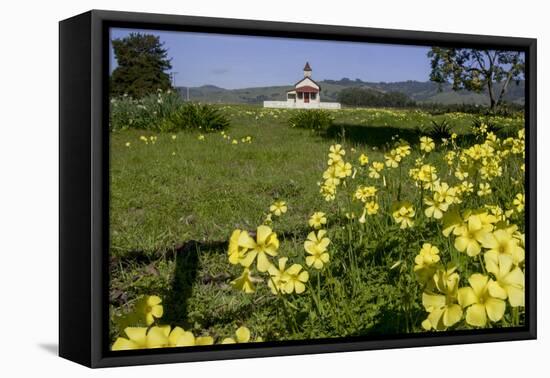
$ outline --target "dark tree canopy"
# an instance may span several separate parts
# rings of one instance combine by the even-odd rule
[[[495,110],[502,101],[511,82],[518,81],[524,77],[525,66],[523,53],[512,51],[485,50],[458,48],[444,48],[434,47],[428,52],[428,56],[431,60],[431,67],[430,80],[437,83],[442,84],[450,82],[454,90],[467,90],[480,93],[486,90],[488,94],[491,109]]]
[[[166,90],[171,88],[170,76],[165,72],[172,68],[169,57],[167,59],[167,49],[164,48],[158,36],[138,33],[131,33],[130,35],[121,39],[116,39],[112,40],[112,44],[114,52],[118,65],[116,69],[112,72],[110,82],[110,91],[112,96],[119,96],[125,94],[134,97],[139,98],[151,93],[155,92],[159,89]]]
[[[353,88],[345,88],[338,93],[338,101],[345,105],[352,106],[391,107],[407,107],[416,105],[407,95],[399,92],[380,92],[364,88],[351,87]]]

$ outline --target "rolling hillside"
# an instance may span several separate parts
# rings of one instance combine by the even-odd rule
[[[409,81],[386,83],[388,82],[364,82],[358,79],[352,80],[344,78],[340,80],[326,80],[318,82],[322,88],[321,97],[323,101],[338,101],[338,92],[345,88],[356,87],[366,88],[381,92],[400,92],[405,94],[415,101],[422,103],[458,104],[473,104],[488,105],[488,99],[486,95],[466,91],[454,92],[450,85],[445,85],[440,91],[437,84],[430,82]],[[266,100],[284,100],[287,92],[291,86],[277,86],[234,89],[226,89],[211,85],[189,88],[189,96],[191,100],[212,103],[238,103],[259,104]],[[506,101],[522,104],[524,100],[524,81],[517,83],[511,83],[506,96]],[[178,90],[185,98],[187,94],[187,88],[178,86]]]

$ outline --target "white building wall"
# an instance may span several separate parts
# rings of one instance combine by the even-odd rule
[[[310,101],[310,103],[304,103],[297,100],[296,102],[288,101],[264,101],[262,105],[266,108],[276,108],[299,109],[341,109],[341,103],[325,102],[318,102]]]

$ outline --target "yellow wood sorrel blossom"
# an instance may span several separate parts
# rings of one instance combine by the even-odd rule
[[[352,165],[349,163],[342,161],[340,161],[334,165],[334,171],[335,175],[339,178],[343,178],[348,177],[352,175]]]
[[[486,239],[488,234],[492,231],[493,227],[491,224],[486,224],[483,220],[483,216],[480,214],[475,214],[468,217],[464,225],[456,227],[453,232],[457,237],[454,244],[455,248],[460,252],[466,252],[470,257],[477,256],[481,251],[481,244],[482,240]]]
[[[149,329],[146,327],[128,327],[123,330],[128,337],[129,338],[118,337],[112,346],[112,351],[140,349],[165,347],[169,345],[168,337],[170,332],[170,326],[154,326]]]
[[[370,201],[365,204],[365,209],[367,214],[369,215],[373,215],[377,214],[379,209],[379,205],[375,202],[374,201]]]
[[[371,178],[375,179],[379,179],[381,176],[380,172],[382,171],[384,167],[384,163],[374,161],[376,162],[372,162],[371,167],[369,167],[369,171],[368,176]]]
[[[436,330],[444,330],[461,320],[463,312],[461,306],[457,304],[459,275],[455,272],[456,267],[446,270],[439,270],[433,277],[433,291],[423,292],[422,301],[424,307],[429,314],[427,318],[422,323],[423,328],[427,330],[435,329]]]
[[[238,243],[241,233],[244,232],[239,229],[235,229],[232,234],[229,241],[228,252],[228,258],[230,263],[234,265],[239,264],[241,260],[246,256],[247,249],[243,247],[240,247]]]
[[[487,183],[480,183],[479,186],[479,191],[478,189],[477,194],[480,198],[481,197],[491,194],[492,190],[489,184]]]
[[[443,213],[447,211],[450,205],[455,201],[456,195],[456,188],[450,188],[447,183],[435,183],[433,188],[434,192],[433,194],[433,198],[425,198],[424,203],[429,206],[425,210],[425,215],[428,217],[432,217],[436,219],[440,219],[443,217]]]
[[[285,267],[288,260],[289,259],[285,257],[283,257],[278,259],[278,267],[271,265],[268,270],[270,276],[268,282],[268,286],[274,295],[280,294],[284,294],[284,287],[287,281],[288,277],[286,273]]]
[[[248,268],[244,268],[243,273],[236,279],[230,282],[230,283],[235,289],[244,291],[245,293],[249,294],[254,292],[255,291],[255,287],[253,281],[250,271]]]
[[[496,291],[500,290],[499,297],[505,296],[508,298],[509,302],[512,307],[525,306],[524,289],[524,283],[525,279],[522,271],[519,267],[515,266],[512,257],[508,255],[501,254],[496,257],[490,254],[485,254],[485,263],[487,271],[491,273],[495,276],[497,285],[492,288]]]
[[[437,181],[437,170],[434,166],[427,164],[423,164],[419,169],[417,175],[419,181],[421,182],[424,189],[432,189],[434,185]]]
[[[244,257],[240,260],[240,264],[246,267],[249,267],[257,257],[257,269],[261,272],[266,272],[271,264],[267,255],[276,257],[279,246],[279,241],[276,234],[269,226],[262,225],[257,228],[256,241],[245,231],[239,235],[238,244],[239,247],[248,249],[247,250]]]
[[[491,233],[484,234],[481,240],[482,247],[489,249],[486,253],[491,258],[496,261],[498,259],[498,255],[502,254],[509,255],[512,259],[515,265],[518,265],[525,260],[525,250],[519,245],[519,241],[510,233],[506,230],[499,229]]]
[[[390,153],[384,155],[384,157],[386,161],[385,163],[387,167],[392,168],[397,168],[399,165],[400,160],[401,162],[402,157],[397,150],[393,149],[388,152]]]
[[[424,136],[420,138],[420,147],[421,151],[428,153],[435,149],[435,144],[432,138],[425,136]]]
[[[458,300],[461,306],[466,309],[466,322],[473,326],[482,327],[486,326],[488,317],[493,323],[499,321],[504,315],[506,305],[505,303],[506,295],[495,281],[491,280],[487,276],[476,273],[471,275],[469,279],[470,287],[466,287],[458,289]]]
[[[324,186],[337,188],[335,187],[340,184],[340,180],[339,176],[340,172],[337,172],[336,167],[336,166],[332,165],[334,166],[329,166],[323,173],[323,178],[325,181]]]
[[[518,212],[523,212],[525,207],[525,198],[523,193],[518,193],[515,197],[513,201],[513,204]]]
[[[168,337],[168,346],[173,347],[193,346],[206,345],[214,345],[214,339],[210,336],[202,336],[196,337],[190,332],[185,330],[180,327],[175,327],[170,333]]]
[[[343,156],[345,155],[345,151],[340,144],[335,144],[337,145],[331,145],[329,149],[330,152],[328,156],[329,156],[329,160],[328,165],[332,165],[337,163],[343,160]]]
[[[247,327],[241,326],[236,330],[235,334],[235,338],[231,337],[230,337],[223,339],[222,344],[227,344],[244,343],[248,343],[250,340],[251,335],[250,331]]]
[[[145,302],[145,317],[147,325],[151,325],[156,318],[161,318],[163,315],[163,306],[161,305],[162,299],[157,296],[148,296]]]
[[[323,226],[327,224],[327,220],[326,215],[324,212],[315,212],[310,217],[308,222],[309,226],[315,229],[319,229],[323,227]]]
[[[365,154],[361,154],[359,157],[359,161],[361,166],[367,165],[369,163],[369,159],[367,155]]]
[[[425,283],[432,278],[437,268],[437,264],[440,261],[439,250],[438,248],[429,243],[424,243],[418,255],[415,256],[415,262],[414,271],[417,277],[420,282]]]
[[[284,293],[291,294],[292,292],[296,292],[296,294],[302,294],[305,290],[305,284],[309,279],[309,275],[307,271],[303,270],[302,271],[303,267],[299,264],[294,264],[286,270],[286,276],[287,274],[286,282],[284,286]]]
[[[287,208],[286,203],[285,201],[277,201],[271,205],[269,210],[272,213],[276,216],[280,216],[285,213],[287,212]]]
[[[370,198],[375,196],[377,191],[376,187],[372,186],[366,186],[360,185],[357,189],[354,195],[354,197],[364,203]]]
[[[327,251],[328,246],[331,242],[329,238],[325,237],[326,233],[326,230],[320,230],[316,233],[314,232],[310,232],[307,239],[304,243],[304,248],[310,256],[306,256],[306,265],[310,267],[312,266],[316,269],[322,269],[324,265],[328,262],[330,257]]]
[[[414,223],[415,210],[413,206],[410,202],[405,201],[396,203],[393,207],[392,215],[397,224],[399,224],[401,229],[413,227]]]

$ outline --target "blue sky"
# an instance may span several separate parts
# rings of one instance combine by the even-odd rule
[[[410,80],[427,81],[430,69],[429,60],[426,55],[430,48],[422,46],[409,46],[327,41],[264,37],[234,36],[214,34],[126,29],[111,29],[111,39],[123,37],[134,31],[158,35],[168,50],[168,54],[172,59],[172,72],[178,72],[175,76],[176,86],[199,86],[208,84],[230,89],[262,86],[283,85],[291,85],[303,77],[302,69],[308,60],[313,70],[312,77],[317,80],[346,78],[375,82],[385,81],[389,82]],[[111,52],[111,71],[116,65],[116,60]]]

